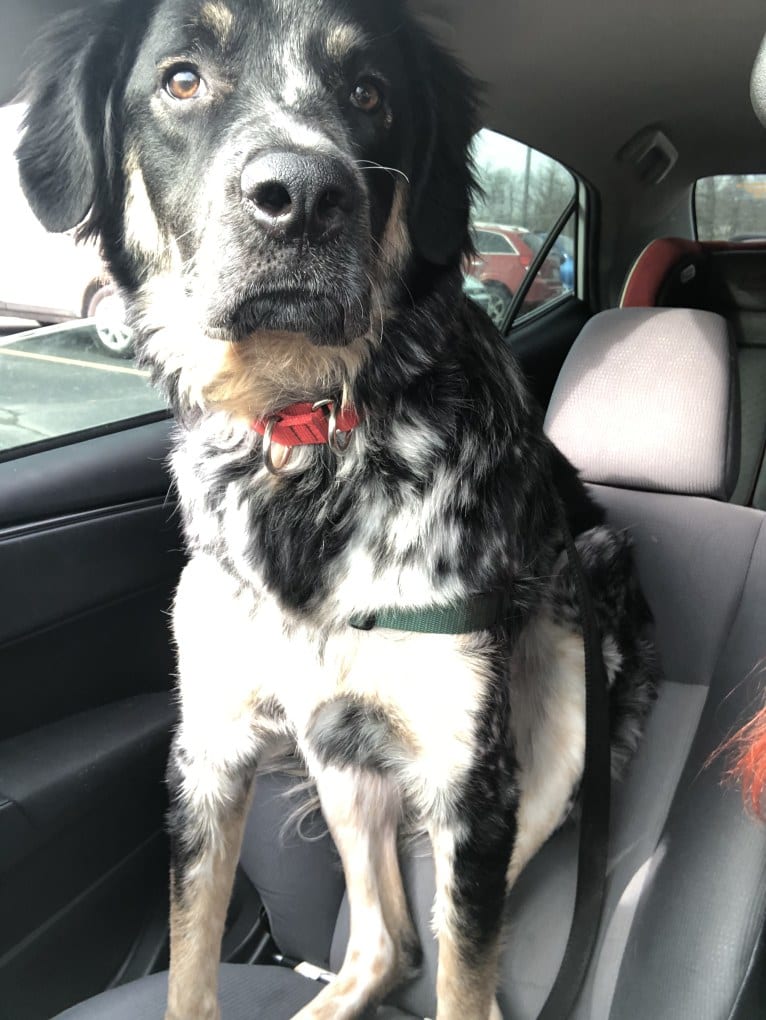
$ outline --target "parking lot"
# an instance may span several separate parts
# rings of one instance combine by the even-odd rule
[[[157,410],[163,405],[161,399],[148,382],[148,373],[135,367],[132,361],[111,357],[95,348],[93,326],[83,323],[54,327],[29,333],[0,337],[0,450],[25,444]]]

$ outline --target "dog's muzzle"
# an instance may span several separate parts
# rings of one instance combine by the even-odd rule
[[[241,190],[259,227],[273,240],[295,240],[303,237],[312,244],[325,244],[340,237],[358,210],[360,198],[358,186],[348,168],[338,159],[328,155],[273,151],[256,157],[246,165],[241,176]]]
[[[211,303],[207,325],[210,335],[238,341],[262,331],[302,334],[318,345],[346,345],[369,330],[370,280],[365,268],[369,245],[369,226],[366,196],[351,164],[329,153],[273,149],[254,154],[239,172],[240,204],[229,218],[231,262],[237,269],[227,271],[225,281]]]

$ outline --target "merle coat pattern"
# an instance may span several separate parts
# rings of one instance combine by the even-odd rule
[[[572,583],[555,518],[556,490],[566,491],[568,510],[594,590],[610,680],[615,768],[634,750],[655,683],[648,610],[635,583],[626,539],[608,530],[567,463],[550,447],[507,345],[460,288],[473,180],[468,145],[477,125],[475,85],[397,3],[347,0],[118,0],[58,24],[34,65],[19,165],[27,196],[46,227],[97,236],[127,303],[141,358],[168,396],[179,424],[173,461],[190,553],[173,610],[182,714],[167,772],[172,801],[171,963],[168,1018],[213,1020],[221,933],[254,773],[275,740],[294,740],[313,778],[343,862],[352,908],[352,931],[342,972],[299,1016],[355,1018],[410,973],[418,953],[397,864],[397,829],[405,811],[432,836],[437,877],[434,928],[439,940],[438,1020],[499,1016],[494,994],[504,891],[571,808],[580,778],[584,743],[583,657]],[[361,420],[343,457],[322,445],[277,452],[278,475],[265,470],[261,438],[250,424],[293,402],[325,398],[356,407]],[[348,619],[385,608],[443,605],[495,590],[509,592],[512,610],[505,623],[463,636],[352,629]]]

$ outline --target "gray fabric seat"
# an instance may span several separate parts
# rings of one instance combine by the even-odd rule
[[[219,978],[219,997],[224,1018],[248,1020],[286,1020],[313,999],[322,986],[282,966],[249,966],[222,963]],[[166,1004],[167,988],[167,973],[163,972],[111,990],[65,1012],[60,1016],[88,1020],[162,1020]],[[407,1015],[392,1007],[383,1007],[375,1013],[376,1020],[405,1020]]]
[[[707,759],[752,709],[764,684],[760,668],[766,655],[766,536],[765,513],[725,503],[737,474],[734,360],[724,321],[709,313],[656,309],[605,312],[588,323],[563,369],[547,420],[548,432],[581,470],[616,526],[628,529],[634,538],[638,568],[657,622],[657,638],[665,679],[641,748],[625,780],[614,789],[607,900],[595,958],[575,1014],[578,1020],[751,1019],[766,1005],[763,929],[766,916],[766,828],[745,815],[738,791],[721,784],[726,761]],[[241,864],[262,895],[277,943],[284,955],[339,969],[348,931],[348,908],[338,861],[328,837],[307,841],[277,832],[293,805],[282,795],[291,780],[269,775],[259,785],[249,820]],[[507,944],[502,961],[499,999],[505,1018],[534,1019],[555,977],[567,937],[575,888],[577,830],[569,823],[554,836],[525,871],[509,899]],[[317,993],[319,985],[282,968],[223,965],[221,987],[224,1020],[286,1017]],[[401,859],[411,906],[425,954],[420,976],[394,993],[378,1018],[434,1016],[436,949],[429,927],[433,874],[427,846],[404,847]],[[98,997],[63,1014],[70,1020],[160,1018],[165,977],[156,975]],[[664,373],[663,387],[651,387],[651,372],[639,401],[619,396],[636,385],[636,366],[647,354],[647,341],[669,332],[684,351]],[[617,445],[608,439],[617,429],[622,437]]]
[[[284,967],[266,966],[256,968],[224,963],[220,968],[219,994],[223,1017],[267,1017],[276,1020],[286,1020],[311,1000],[319,987]],[[167,973],[163,972],[111,990],[65,1012],[62,1016],[86,1019],[107,1018],[112,1020],[161,1020],[165,1010],[167,991]]]

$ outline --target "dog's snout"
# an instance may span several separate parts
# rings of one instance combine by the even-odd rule
[[[288,239],[303,236],[314,242],[325,242],[338,236],[356,209],[358,197],[356,184],[351,173],[341,161],[330,156],[284,152],[269,152],[250,161],[242,171],[241,190],[259,224],[271,237]]]

